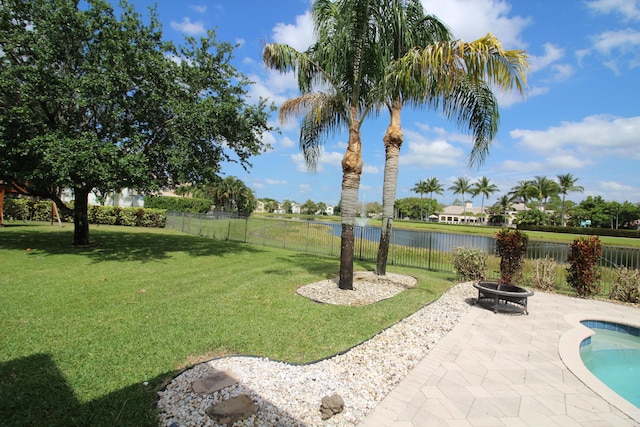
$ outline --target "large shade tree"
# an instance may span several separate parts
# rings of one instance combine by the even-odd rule
[[[154,12],[145,20],[126,2],[121,3],[119,17],[106,1],[88,0],[80,4],[75,0],[3,0],[0,10],[0,179],[23,183],[32,195],[52,198],[63,212],[68,210],[58,196],[61,188],[73,189],[74,245],[90,244],[87,212],[88,194],[96,189],[101,195],[127,187],[148,191],[171,185],[215,180],[223,161],[236,161],[249,168],[250,158],[265,150],[261,134],[270,129],[266,123],[270,110],[263,101],[249,106],[245,100],[245,86],[250,82],[230,64],[233,47],[227,43],[218,42],[213,32],[199,40],[189,38],[183,47],[178,48],[162,40],[161,27]]]

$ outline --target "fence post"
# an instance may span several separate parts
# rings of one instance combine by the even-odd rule
[[[228,222],[228,230],[227,239],[225,240],[230,241],[230,234],[231,224],[231,220],[229,217]]]
[[[433,233],[429,232],[429,237],[428,242],[429,240],[428,249],[428,269],[431,270],[431,266],[432,248],[432,234]]]
[[[247,216],[245,220],[245,228],[244,239],[244,243],[246,243],[248,242],[247,238],[248,234],[248,225],[249,217]]]

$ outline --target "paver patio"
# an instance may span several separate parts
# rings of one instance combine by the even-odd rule
[[[572,367],[580,365],[577,341],[570,336],[576,328],[578,318],[611,319],[640,327],[640,308],[614,303],[537,292],[529,301],[529,315],[497,314],[475,305],[459,323],[358,426],[364,427],[477,426],[640,426],[640,410],[613,393],[598,381],[586,381],[590,388],[569,369],[563,359]]]

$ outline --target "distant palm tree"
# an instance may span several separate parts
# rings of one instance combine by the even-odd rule
[[[436,177],[432,177],[426,180],[426,187],[430,195],[430,199],[433,200],[433,193],[437,194],[442,195],[444,190],[442,185]],[[430,210],[431,203],[429,203],[428,208],[427,217],[428,221],[431,213]]]
[[[497,186],[491,183],[489,178],[483,176],[476,181],[473,185],[473,191],[472,189],[474,195],[482,195],[481,212],[484,216],[484,203],[485,197],[489,198],[488,197],[499,190]],[[483,217],[483,223],[486,218]]]
[[[451,187],[448,189],[452,191],[454,195],[459,194],[462,196],[463,208],[463,218],[465,223],[467,222],[466,213],[466,207],[465,194],[474,194],[470,183],[468,179],[464,177],[461,177],[456,179]]]
[[[516,201],[516,198],[521,200],[526,207],[528,200],[532,199],[531,198],[531,192],[530,181],[518,181],[517,185],[513,187],[508,194],[512,196],[512,201]]]
[[[545,211],[548,198],[552,196],[557,195],[560,191],[560,186],[555,182],[543,176],[535,176],[533,181],[529,181],[529,186],[531,194],[535,194],[543,209],[541,210]]]
[[[427,186],[427,182],[423,180],[422,180],[415,184],[415,186],[410,190],[412,191],[419,194],[420,196],[421,201],[420,206],[420,219],[422,222],[423,218],[422,205],[422,200],[423,194],[425,194],[429,192],[429,190]]]
[[[503,225],[507,225],[507,211],[512,208],[512,202],[514,201],[514,197],[518,197],[516,196],[510,196],[509,194],[505,194],[500,197],[495,205],[499,206],[500,210],[503,214],[504,221]]]
[[[582,193],[584,191],[584,187],[575,185],[579,178],[573,177],[571,173],[569,173],[562,175],[557,175],[558,182],[562,196],[561,213],[561,226],[564,227],[564,217],[565,197],[568,192],[578,192]]]

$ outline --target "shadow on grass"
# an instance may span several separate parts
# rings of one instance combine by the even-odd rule
[[[14,225],[3,234],[0,243],[0,249],[24,251],[28,249],[39,256],[67,254],[78,255],[90,258],[93,262],[112,261],[154,261],[168,258],[171,252],[184,252],[194,257],[205,256],[220,256],[236,253],[259,253],[263,250],[247,244],[209,239],[190,235],[174,234],[165,234],[151,231],[131,230],[125,227],[120,227],[116,230],[107,228],[92,227],[90,234],[93,247],[85,248],[79,248],[71,246],[73,238],[73,227],[65,227],[65,229],[50,229],[28,225],[20,226]]]
[[[160,376],[152,380],[146,385],[140,383],[132,385],[90,402],[84,403],[79,402],[63,376],[50,356],[46,354],[35,354],[30,356],[0,363],[0,418],[2,426],[114,426],[157,426],[157,418],[153,407],[156,397],[156,393],[162,381],[175,374],[175,372]]]

